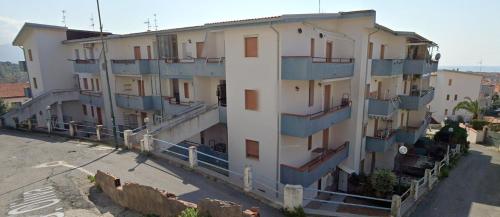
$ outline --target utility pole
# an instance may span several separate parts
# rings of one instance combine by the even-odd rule
[[[114,111],[112,99],[110,83],[109,78],[108,66],[107,62],[106,51],[103,33],[103,26],[102,24],[100,11],[99,0],[96,0],[97,4],[98,15],[100,31],[100,36],[103,52],[103,58],[106,77],[109,100],[110,106],[113,131],[114,140],[115,148],[116,150],[118,147],[118,139],[116,125]]]

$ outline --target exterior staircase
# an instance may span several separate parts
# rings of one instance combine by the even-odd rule
[[[2,126],[12,127],[16,127],[18,123],[24,122],[34,115],[41,111],[46,112],[47,107],[55,103],[69,101],[79,101],[79,91],[76,89],[55,89],[44,93],[30,100],[25,102],[19,107],[11,110],[0,117]]]

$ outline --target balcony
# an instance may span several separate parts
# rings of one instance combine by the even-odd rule
[[[404,64],[403,71],[404,74],[426,74],[437,71],[438,63],[437,61],[433,61],[421,59],[419,60],[404,60]]]
[[[350,118],[351,114],[351,106],[348,104],[344,105],[335,107],[326,112],[321,112],[309,115],[305,115],[289,114],[283,113],[281,120],[281,133],[285,135],[299,137],[306,137],[311,135],[324,129],[328,128],[333,125],[341,122]]]
[[[430,122],[430,115],[426,115],[426,117],[421,123],[419,126],[410,126],[403,128],[399,129],[397,135],[397,142],[401,142],[406,144],[408,145],[412,145],[416,143],[418,139],[424,135],[426,131],[427,127]]]
[[[354,59],[350,58],[332,58],[328,59],[324,58],[314,57],[287,56],[283,56],[282,59],[282,76],[281,76],[283,80],[321,80],[330,79],[345,78],[349,78],[353,76],[354,66]]]
[[[101,92],[87,91],[83,91],[83,89],[80,93],[79,100],[80,98],[81,103],[91,105],[98,107],[104,107],[104,101]]]
[[[283,164],[280,165],[280,177],[281,183],[286,184],[301,185],[304,187],[308,187],[314,183],[328,172],[333,170],[339,164],[343,161],[348,158],[349,150],[349,145],[347,141],[346,143],[339,147],[335,149],[331,149],[327,150],[319,156],[314,158],[300,167],[296,167]]]
[[[119,107],[128,109],[141,110],[152,110],[154,109],[153,96],[139,96],[133,95],[119,94],[115,94],[115,98],[116,104]]]
[[[99,73],[100,69],[99,68],[99,64],[97,60],[90,59],[88,60],[77,60],[73,61],[73,68],[75,73]]]
[[[385,117],[389,116],[399,109],[399,97],[395,97],[390,99],[384,100],[386,99],[381,99],[369,98],[368,114],[370,115],[377,116],[385,116]]]
[[[429,88],[431,89],[420,91],[415,91],[410,95],[401,95],[399,96],[400,100],[400,107],[401,109],[414,110],[418,110],[422,107],[428,104],[433,100],[434,96],[434,88]]]
[[[168,78],[186,79],[190,79],[194,76],[215,77],[225,77],[225,60],[222,56],[222,58],[207,58],[187,59],[181,60],[177,59],[171,60],[164,60],[160,62],[161,69],[161,73]]]
[[[404,60],[398,59],[373,59],[372,62],[371,66],[371,70],[372,76],[390,76],[401,75],[403,72]]]
[[[138,75],[149,74],[153,73],[156,68],[157,60],[151,60],[146,59],[142,60],[112,60],[111,62],[112,72],[113,74],[126,75]]]
[[[396,143],[397,135],[397,131],[393,130],[382,130],[378,132],[377,132],[375,136],[373,137],[367,136],[366,139],[366,151],[369,152],[384,152],[388,150],[392,145]]]
[[[162,107],[162,103],[161,99],[163,98],[163,108],[167,116],[168,115],[177,115],[186,112],[199,105],[201,105],[201,102],[177,102],[174,97],[165,96],[159,97],[161,96],[152,96],[153,105],[153,109],[156,110],[161,111]]]

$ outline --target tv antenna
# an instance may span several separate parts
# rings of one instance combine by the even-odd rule
[[[62,22],[65,28],[67,26],[66,23],[66,14],[65,16],[66,12],[65,10],[62,10]]]
[[[150,31],[150,27],[151,27],[150,23],[151,25],[149,17],[146,22],[143,23],[146,24],[147,24],[147,31]]]
[[[321,0],[318,0],[318,13],[321,13]]]
[[[155,12],[154,17],[154,23],[155,31],[159,30],[158,29],[157,20],[157,15]]]
[[[91,22],[90,27],[93,29],[91,30],[95,30],[95,27],[93,14],[91,14],[90,21]]]

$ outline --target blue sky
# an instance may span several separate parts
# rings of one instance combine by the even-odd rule
[[[481,59],[484,65],[500,65],[500,15],[498,11],[500,7],[500,0],[428,0],[412,1],[390,0],[321,0],[321,12],[332,12],[369,9],[375,9],[377,13],[377,22],[396,30],[405,30],[414,31],[438,43],[442,54],[441,65],[478,65]],[[116,33],[127,33],[147,30],[145,22],[149,17],[152,23],[154,12],[158,17],[158,25],[160,29],[204,24],[209,22],[260,17],[296,13],[318,13],[318,0],[255,0],[249,1],[227,0],[185,0],[181,1],[151,0],[101,0],[101,8],[103,15],[104,30]],[[13,54],[10,44],[23,22],[32,22],[57,25],[62,25],[62,10],[66,10],[66,22],[69,28],[84,29],[90,29],[90,16],[94,16],[97,31],[97,13],[95,0],[0,0],[0,60],[15,60],[20,58],[19,54]]]

